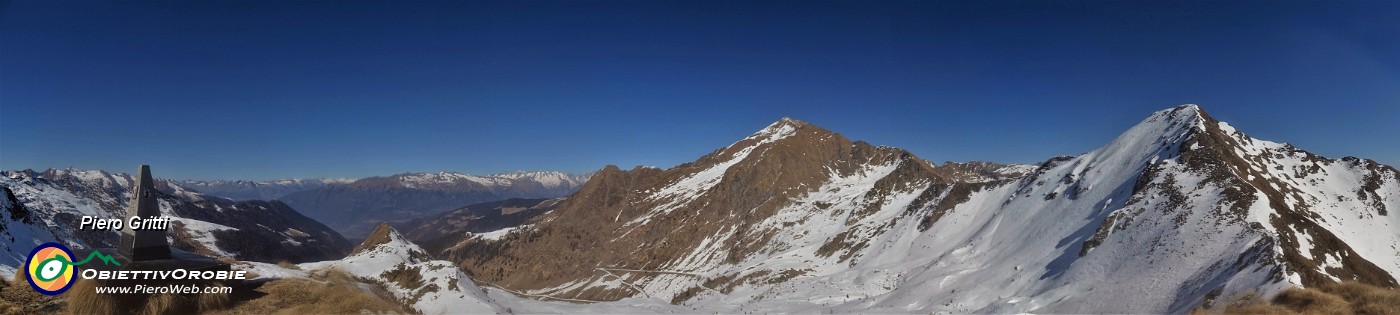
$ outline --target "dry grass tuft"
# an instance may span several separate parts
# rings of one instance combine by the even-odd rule
[[[109,295],[100,295],[96,293],[96,289],[97,285],[95,281],[86,279],[79,279],[65,294],[69,301],[67,309],[68,313],[73,314],[96,314],[109,313],[118,308],[118,303],[116,299]]]
[[[388,292],[368,292],[362,289],[360,283],[350,276],[338,271],[313,272],[313,279],[284,279],[267,282],[256,290],[266,295],[236,305],[232,308],[218,313],[235,314],[350,314],[373,313],[410,313],[396,303],[387,298]]]
[[[192,304],[189,298],[170,294],[153,294],[147,298],[139,314],[146,315],[171,314],[188,314],[192,313],[190,309]]]
[[[19,271],[11,281],[0,280],[0,314],[36,314],[57,313],[63,306],[65,301],[61,298],[43,295],[32,290],[24,278],[24,272]]]
[[[197,294],[195,297],[195,306],[198,311],[202,313],[223,309],[229,307],[231,304],[231,294]]]
[[[1295,313],[1285,308],[1275,305],[1271,305],[1255,292],[1250,292],[1242,296],[1235,299],[1225,306],[1221,314],[1249,314],[1290,315]],[[1200,315],[1217,314],[1202,306],[1195,309],[1190,312],[1191,315]]]
[[[404,264],[400,263],[393,269],[384,271],[381,275],[381,277],[391,282],[397,283],[401,287],[411,289],[423,286],[422,271],[417,267],[408,267]]]
[[[1336,295],[1350,302],[1352,312],[1356,314],[1400,314],[1400,289],[1386,289],[1354,282],[1345,282],[1324,287],[1323,290]]]
[[[1340,297],[1315,289],[1306,289],[1290,288],[1281,292],[1272,300],[1272,304],[1275,306],[1298,312],[1309,314],[1316,314],[1339,315],[1349,314],[1349,306],[1347,301]]]
[[[297,265],[288,261],[282,260],[284,261],[279,261],[276,265],[282,268],[296,270],[301,270],[300,266]]]
[[[1281,292],[1270,301],[1265,301],[1256,294],[1251,293],[1232,302],[1222,310],[1222,314],[1334,314],[1340,315],[1353,314],[1400,314],[1400,289],[1392,288],[1383,288],[1349,281],[1337,284],[1330,284],[1314,288],[1290,288]],[[1213,313],[1203,308],[1197,308],[1191,314],[1210,314]]]
[[[97,282],[81,278],[69,291],[64,294],[68,301],[67,312],[71,314],[184,314],[213,311],[225,308],[231,303],[229,294],[200,293],[186,294],[96,294]],[[193,284],[201,287],[221,285],[216,281],[193,282]]]

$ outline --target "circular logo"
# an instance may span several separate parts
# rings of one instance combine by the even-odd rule
[[[33,289],[40,293],[47,295],[58,295],[69,289],[74,283],[75,268],[72,263],[73,259],[73,254],[68,248],[60,244],[49,242],[36,247],[31,253],[25,266],[26,278]]]

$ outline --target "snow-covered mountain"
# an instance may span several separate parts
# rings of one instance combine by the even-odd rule
[[[236,201],[205,195],[185,189],[166,180],[156,180],[157,197],[161,214],[176,218],[168,232],[172,246],[206,255],[258,261],[312,261],[340,257],[350,248],[350,244],[336,232],[277,201]],[[37,244],[56,241],[75,249],[114,247],[119,239],[119,231],[77,230],[82,215],[125,219],[133,178],[127,174],[92,170],[50,169],[42,172],[28,170],[0,172],[0,209],[0,267],[7,273],[14,270]]]
[[[1252,138],[1190,104],[1154,113],[1099,149],[1073,157],[1057,157],[1035,166],[1007,166],[984,163],[930,163],[900,149],[855,142],[816,126],[785,118],[746,138],[694,161],[665,170],[639,167],[626,171],[610,166],[598,172],[574,194],[521,226],[444,245],[439,252],[479,280],[536,297],[582,300],[648,299],[725,312],[951,312],[1148,313],[1181,312],[1256,290],[1269,294],[1288,286],[1313,286],[1346,279],[1395,288],[1400,271],[1400,215],[1400,174],[1392,167],[1359,158],[1327,159],[1287,145]]]
[[[278,199],[311,217],[325,223],[348,237],[357,239],[365,236],[380,222],[405,222],[478,203],[503,200],[511,198],[555,198],[571,193],[584,183],[590,175],[577,175],[559,172],[516,172],[485,176],[480,176],[454,172],[408,173],[384,177],[371,177],[348,183],[334,183],[319,188],[293,193]]]
[[[236,201],[253,200],[270,200],[277,199],[292,193],[319,188],[329,184],[352,182],[356,179],[344,178],[318,178],[316,179],[284,179],[257,181],[243,180],[185,180],[173,181],[176,185],[208,195],[230,198]]]

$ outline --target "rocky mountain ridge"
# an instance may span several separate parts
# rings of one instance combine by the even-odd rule
[[[497,236],[465,238],[435,249],[477,279],[534,296],[583,300],[612,300],[641,297],[677,303],[745,305],[744,311],[945,312],[1180,312],[1256,290],[1268,293],[1293,285],[1312,286],[1345,279],[1394,288],[1400,269],[1400,218],[1390,213],[1400,205],[1400,181],[1394,168],[1358,158],[1327,159],[1287,145],[1255,139],[1210,116],[1193,104],[1156,112],[1099,149],[1078,156],[1053,158],[1034,167],[926,162],[903,150],[852,141],[816,126],[786,118],[711,154],[669,169],[606,167],[551,210]]]

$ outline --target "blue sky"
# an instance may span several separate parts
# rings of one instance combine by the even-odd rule
[[[445,170],[485,173],[522,169],[589,171],[608,164],[673,166],[725,146],[786,115],[875,144],[897,146],[934,161],[1031,162],[1093,150],[1156,110],[1191,102],[1258,138],[1287,142],[1331,158],[1352,155],[1400,164],[1400,2],[759,2],[196,2],[11,2],[0,2],[0,169],[71,167],[131,172],[138,163],[151,163],[160,177],[261,179],[289,177],[362,176]]]

